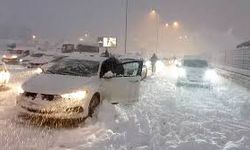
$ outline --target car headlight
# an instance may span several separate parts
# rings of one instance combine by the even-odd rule
[[[215,70],[211,69],[207,70],[205,73],[204,80],[212,82],[217,82],[218,80],[218,76]]]
[[[1,57],[5,58],[8,56],[4,55]]]
[[[183,68],[179,68],[178,71],[178,76],[182,78],[185,77],[186,77],[186,70]]]
[[[12,59],[16,59],[18,57],[16,55],[12,55],[11,57]]]
[[[40,74],[43,72],[42,68],[37,68],[35,71],[35,73]]]
[[[87,93],[89,93],[85,90],[86,91],[79,91],[71,93],[63,94],[61,96],[62,98],[72,100],[81,100],[87,97]]]

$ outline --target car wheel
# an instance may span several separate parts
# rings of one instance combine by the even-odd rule
[[[94,95],[91,100],[89,106],[88,116],[91,117],[92,117],[95,111],[95,110],[100,103],[100,98],[96,95]]]

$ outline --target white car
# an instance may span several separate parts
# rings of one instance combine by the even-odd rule
[[[178,71],[178,75],[177,82],[176,81],[177,86],[186,85],[197,85],[201,86],[210,87],[217,82],[218,82],[218,76],[215,70],[211,67],[209,65],[207,61],[202,59],[196,58],[184,58],[181,62],[177,64]]]
[[[5,85],[9,82],[10,77],[10,73],[8,71],[6,67],[3,63],[0,62],[0,87],[1,87]]]
[[[135,60],[122,63],[117,58],[108,58],[96,56],[83,57],[79,56],[69,56],[55,63],[42,73],[31,78],[23,84],[21,89],[17,98],[17,106],[21,113],[37,116],[41,116],[51,118],[67,119],[74,118],[84,118],[93,114],[95,109],[103,99],[107,99],[112,103],[127,103],[138,100],[139,95],[139,86],[141,78],[142,61],[135,61]]]
[[[6,53],[2,56],[2,61],[6,63],[7,64],[18,64],[22,63],[24,57],[28,56],[30,54],[30,50],[23,49],[19,49],[17,48],[15,49],[6,51],[8,52]]]

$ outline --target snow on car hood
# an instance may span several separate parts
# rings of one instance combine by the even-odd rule
[[[34,59],[30,62],[33,64],[44,64],[49,62],[53,60],[53,57],[51,56],[43,56],[43,57],[35,59]]]
[[[79,90],[83,90],[93,88],[97,85],[98,78],[96,76],[94,77],[88,77],[70,76],[66,75],[46,74],[41,74],[31,78],[22,85],[23,90],[29,92],[36,93],[57,95],[62,94],[73,92]]]

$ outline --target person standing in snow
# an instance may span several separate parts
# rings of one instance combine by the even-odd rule
[[[152,67],[152,73],[155,73],[156,69],[156,66],[155,65],[158,59],[158,58],[155,53],[154,53],[150,59]]]

